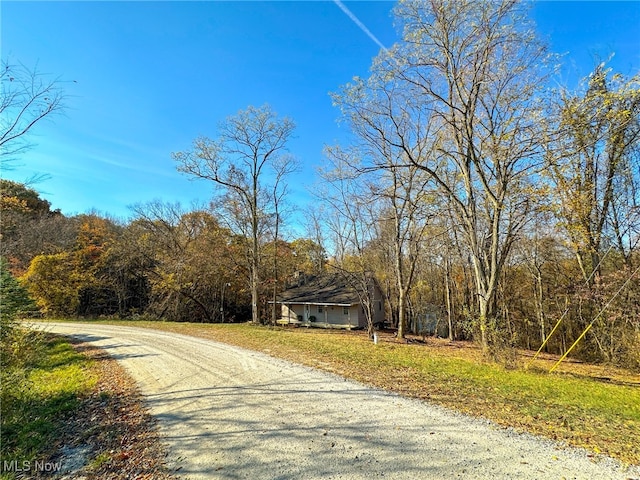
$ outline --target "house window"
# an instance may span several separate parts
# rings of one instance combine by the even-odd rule
[[[344,315],[348,315],[349,313],[349,307],[344,307],[343,309],[343,313]]]
[[[323,313],[323,306],[319,305],[318,308],[318,313]]]

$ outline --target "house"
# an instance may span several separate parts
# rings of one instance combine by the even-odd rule
[[[326,328],[367,328],[367,322],[364,307],[356,289],[348,281],[346,276],[340,273],[327,273],[315,275],[306,275],[299,272],[290,284],[288,288],[281,293],[277,300],[281,305],[281,318],[278,323],[283,324],[293,324]],[[373,324],[382,324],[385,318],[384,303],[381,289],[373,277],[370,282],[369,291],[372,301]]]

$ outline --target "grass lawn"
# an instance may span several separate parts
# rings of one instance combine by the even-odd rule
[[[604,453],[627,463],[640,464],[640,376],[623,370],[566,361],[554,374],[546,373],[558,357],[544,356],[528,369],[523,368],[532,352],[520,352],[522,368],[510,369],[484,360],[479,349],[467,343],[428,339],[424,342],[400,343],[390,335],[382,335],[379,343],[374,345],[363,332],[350,332],[297,328],[275,328],[238,324],[188,324],[184,323],[124,321],[106,323],[152,328],[216,340],[264,352],[268,354],[325,370],[375,386],[413,397],[424,399],[461,412],[490,419],[498,424],[564,441],[571,445],[587,448],[596,453]]]
[[[56,446],[58,434],[68,416],[79,405],[80,397],[90,392],[96,384],[97,376],[92,373],[90,360],[76,352],[68,341],[60,337],[48,336],[30,343],[35,351],[30,354],[27,362],[18,366],[3,366],[2,376],[1,411],[0,478],[15,478],[15,472],[4,470],[15,470],[16,464],[20,469],[26,464],[30,465],[48,456]],[[37,335],[34,331],[25,335]],[[12,461],[17,463],[10,467]]]

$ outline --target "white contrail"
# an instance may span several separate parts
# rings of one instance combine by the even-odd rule
[[[333,0],[336,5],[358,26],[361,30],[383,50],[388,53],[387,49],[367,27],[346,7],[341,0]]]

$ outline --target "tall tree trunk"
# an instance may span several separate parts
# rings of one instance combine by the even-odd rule
[[[452,303],[450,283],[450,260],[448,256],[445,259],[445,298],[447,311],[447,315],[449,335],[448,336],[450,341],[454,341],[455,335],[453,329],[453,320]]]
[[[251,270],[251,288],[252,310],[252,321],[255,325],[259,323],[259,311],[258,307],[259,295],[258,289],[259,281],[258,250],[257,245],[257,238],[254,237],[254,245],[252,249]]]
[[[277,309],[276,304],[278,284],[278,246],[279,224],[278,204],[276,200],[275,207],[276,210],[275,215],[275,219],[274,244],[274,256],[273,260],[274,274],[274,279],[272,297],[273,304],[272,305],[272,325],[275,326],[277,319]]]
[[[542,273],[539,267],[536,267],[535,281],[536,291],[536,307],[540,330],[541,338],[541,343],[544,343],[546,340],[546,320],[545,316],[543,303],[544,299],[544,288],[542,276]],[[548,350],[548,347],[545,348]]]
[[[405,337],[406,311],[406,302],[405,289],[400,287],[398,294],[398,323],[397,338],[402,339]]]
[[[395,230],[394,241],[395,267],[396,283],[398,290],[398,323],[397,338],[401,339],[405,337],[405,332],[406,288],[404,282],[402,241],[400,237],[400,222],[396,207],[395,212]]]
[[[482,348],[485,353],[489,350],[489,334],[488,330],[489,310],[489,302],[487,298],[483,295],[478,295],[478,303],[479,311],[478,326],[480,331],[481,339],[481,344]]]

